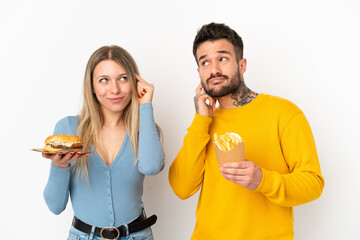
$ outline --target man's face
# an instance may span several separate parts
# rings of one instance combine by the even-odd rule
[[[226,39],[220,39],[213,41],[207,41],[199,45],[196,52],[196,55],[199,66],[198,70],[202,85],[205,91],[209,96],[217,98],[225,96],[234,92],[239,88],[241,75],[246,71],[246,60],[243,59],[237,62],[233,45]]]

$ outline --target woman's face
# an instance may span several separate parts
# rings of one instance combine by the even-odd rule
[[[129,103],[131,101],[132,95],[131,86],[126,72],[123,67],[114,61],[110,60],[102,60],[95,68],[93,74],[93,91],[100,104],[104,114],[109,113],[121,113]]]

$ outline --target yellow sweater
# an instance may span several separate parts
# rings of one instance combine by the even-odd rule
[[[284,99],[264,94],[260,94],[255,100],[244,106],[226,110],[216,109],[212,118],[196,114],[184,140],[183,146],[171,166],[169,172],[169,181],[176,195],[182,199],[187,199],[201,188],[196,214],[196,225],[191,240],[248,240],[293,239],[293,206],[303,204],[316,199],[321,195],[324,185],[324,180],[321,174],[315,143],[310,127],[302,111],[292,103]],[[241,186],[224,179],[220,172],[212,142],[214,133],[223,134],[227,132],[236,132],[245,140],[245,158],[254,162],[262,169],[263,175],[262,181],[256,191],[251,191]]]

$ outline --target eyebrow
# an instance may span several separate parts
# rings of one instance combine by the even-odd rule
[[[231,55],[229,51],[224,50],[220,50],[215,53],[224,53],[230,55]],[[208,55],[206,54],[201,56],[200,56],[198,60],[200,63],[200,60],[206,57]]]
[[[108,75],[104,74],[102,75],[96,76],[97,80],[99,78],[108,77]],[[122,73],[117,76],[119,77],[126,76],[127,75],[126,71],[125,73]]]

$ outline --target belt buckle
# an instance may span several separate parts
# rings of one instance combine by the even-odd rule
[[[100,237],[106,240],[118,239],[120,236],[120,232],[118,228],[114,227],[105,227],[101,229],[100,233]],[[104,229],[105,230],[109,231],[116,230],[117,234],[118,235],[114,238],[110,239],[104,238],[103,233]]]

